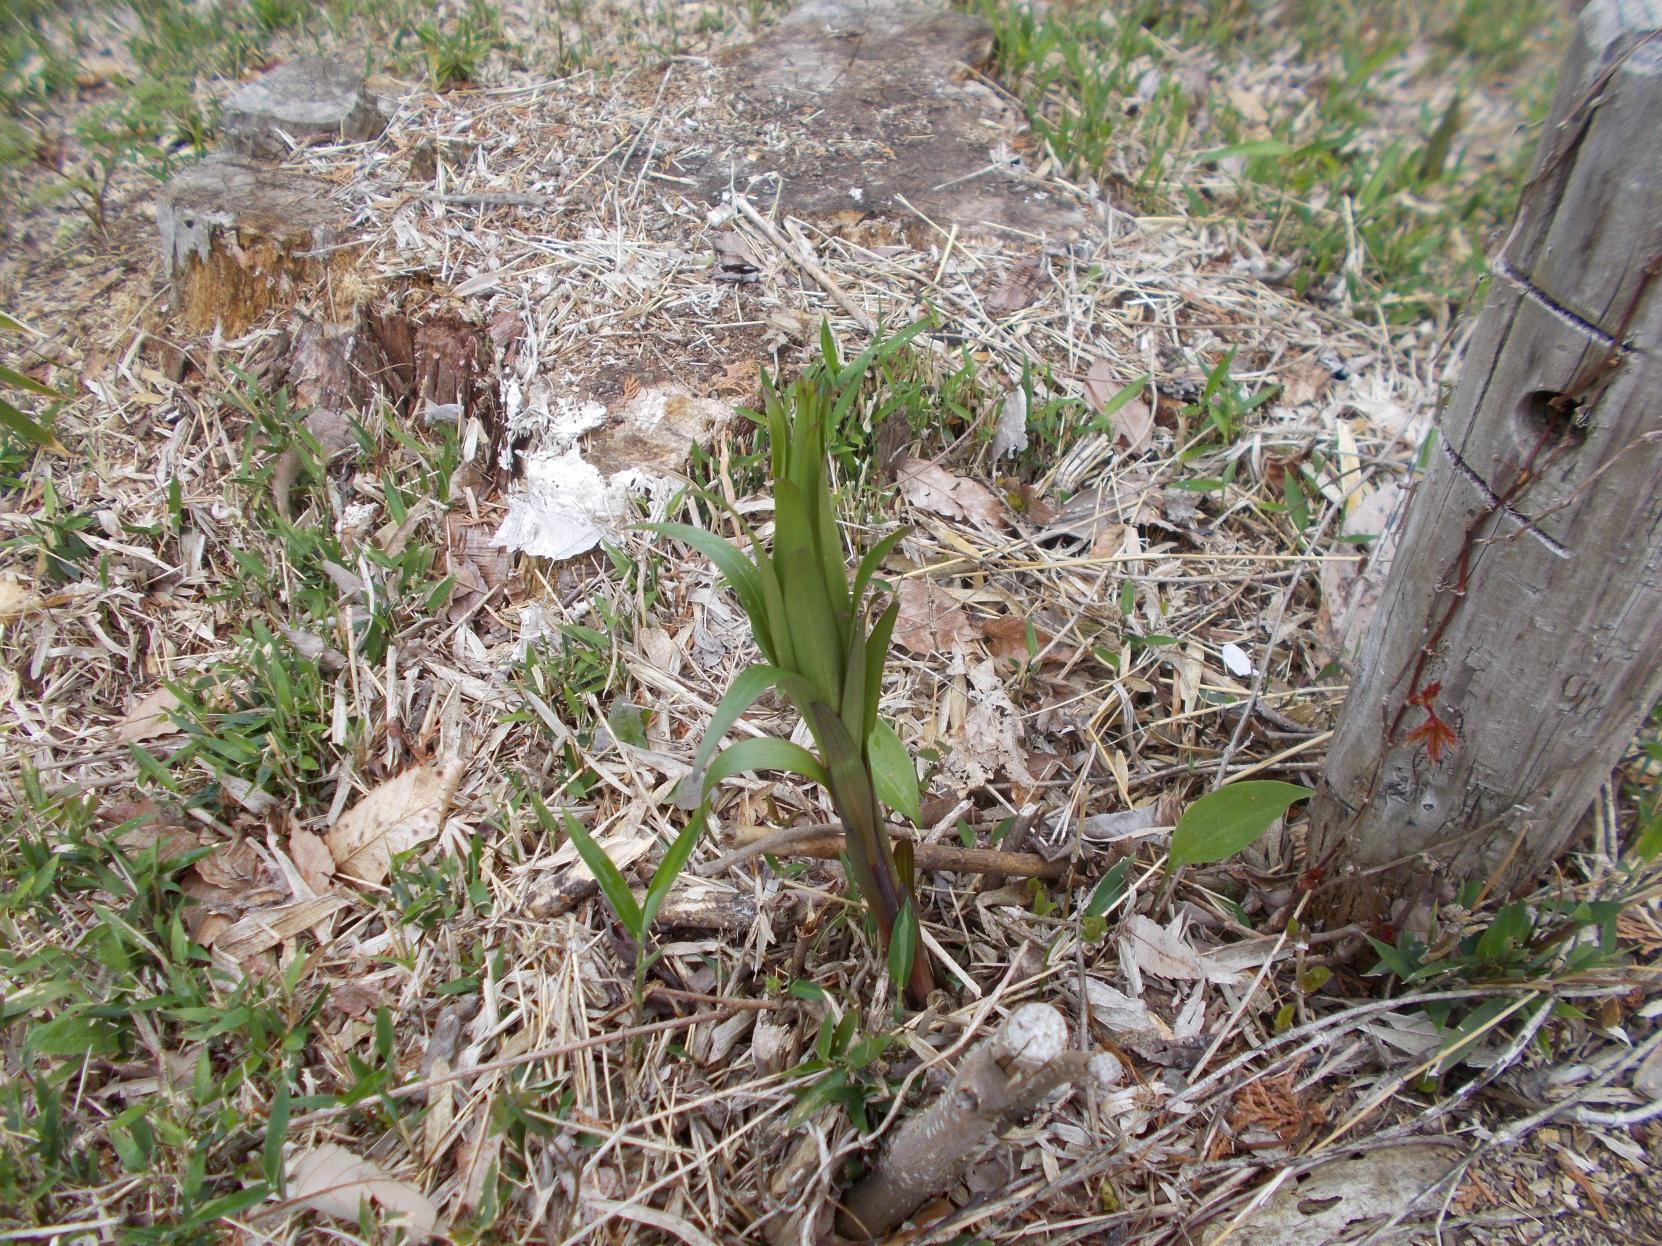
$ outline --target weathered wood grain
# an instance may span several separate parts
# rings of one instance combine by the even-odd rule
[[[1571,842],[1583,815],[1662,688],[1662,275],[1662,152],[1662,0],[1596,0],[1581,16],[1516,221],[1503,247],[1457,388],[1441,418],[1438,447],[1412,501],[1379,613],[1365,642],[1312,815],[1309,858],[1327,871],[1315,901],[1330,922],[1396,920],[1474,878],[1503,895],[1533,882]]]

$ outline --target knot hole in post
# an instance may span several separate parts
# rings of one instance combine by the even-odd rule
[[[1527,454],[1538,448],[1557,444],[1566,449],[1575,449],[1586,441],[1590,415],[1580,400],[1554,390],[1534,390],[1524,395],[1514,414],[1514,425],[1520,448]]]

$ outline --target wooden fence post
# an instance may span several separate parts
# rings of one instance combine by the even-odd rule
[[[1662,0],[1594,0],[1581,14],[1514,225],[1495,263],[1491,286],[1425,476],[1415,489],[1378,613],[1365,642],[1311,815],[1308,859],[1325,871],[1313,906],[1330,922],[1386,919],[1470,879],[1501,895],[1530,884],[1561,851],[1662,688],[1662,138]]]

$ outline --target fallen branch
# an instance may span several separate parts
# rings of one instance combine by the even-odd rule
[[[1032,878],[1055,879],[1065,876],[1071,864],[1067,859],[1051,861],[1037,854],[972,848],[907,840],[912,844],[915,868],[962,873],[998,874]],[[799,856],[836,861],[846,849],[843,833],[831,826],[794,827],[765,833],[697,871],[704,876],[715,876],[763,854]],[[897,841],[907,838],[891,831],[891,838]]]
[[[851,1189],[838,1214],[837,1231],[848,1238],[878,1238],[902,1223],[927,1199],[950,1188],[991,1137],[1034,1109],[1047,1094],[1065,1084],[1090,1078],[1106,1088],[1118,1081],[1122,1070],[1113,1055],[1067,1050],[1067,1026],[1061,1014],[1048,1004],[1031,1003],[1014,1009],[996,1033],[966,1056],[951,1084],[928,1109],[906,1120],[875,1167]]]

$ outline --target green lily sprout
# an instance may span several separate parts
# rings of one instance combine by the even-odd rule
[[[916,902],[912,892],[909,844],[902,843],[899,856],[886,833],[883,804],[915,822],[920,818],[916,769],[902,742],[878,713],[881,684],[898,608],[893,601],[867,626],[867,596],[879,565],[905,533],[893,532],[864,553],[850,581],[848,556],[836,521],[826,465],[828,432],[845,414],[873,352],[840,369],[828,334],[824,334],[825,365],[782,393],[764,379],[764,413],[758,420],[769,432],[775,517],[771,555],[742,517],[732,512],[749,545],[749,555],[712,532],[675,522],[642,525],[647,529],[682,541],[710,558],[739,599],[765,662],[747,668],[735,679],[715,711],[681,795],[682,806],[696,806],[695,822],[705,824],[710,790],[720,779],[756,769],[795,772],[826,788],[845,831],[848,871],[876,926],[892,975],[914,1007],[922,1007],[934,984],[928,956],[919,946]],[[782,692],[808,725],[817,753],[778,737],[740,740],[717,754],[721,739],[748,707],[770,688]]]

